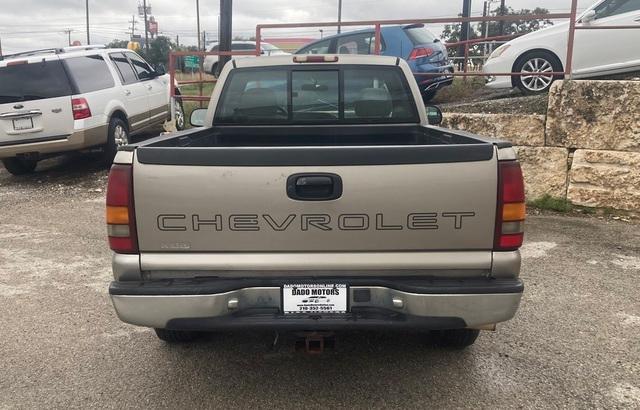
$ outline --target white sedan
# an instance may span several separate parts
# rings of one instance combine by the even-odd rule
[[[572,75],[575,79],[629,72],[640,70],[640,0],[601,0],[584,12],[577,20],[577,26],[632,26],[637,25],[639,29],[614,29],[576,30],[575,35]],[[564,22],[517,38],[497,48],[490,56],[483,68],[484,73],[506,73],[511,72],[526,73],[521,76],[490,76],[486,85],[491,88],[506,88],[517,87],[525,93],[530,94],[546,92],[553,81],[563,77],[545,73],[565,72],[568,43],[569,22]]]

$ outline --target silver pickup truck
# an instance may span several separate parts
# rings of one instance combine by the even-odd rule
[[[109,290],[117,315],[126,323],[154,328],[159,338],[168,342],[190,341],[204,331],[257,328],[320,331],[357,328],[426,330],[443,345],[462,348],[475,342],[480,330],[494,329],[496,324],[514,317],[524,288],[519,278],[525,211],[522,173],[511,144],[428,125],[437,122],[438,109],[426,110],[408,65],[396,57],[307,55],[236,60],[225,66],[207,111],[195,111],[191,121],[200,127],[120,148],[110,173],[107,194],[108,239],[112,250],[114,279]]]

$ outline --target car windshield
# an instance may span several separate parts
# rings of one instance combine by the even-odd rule
[[[33,100],[69,96],[73,93],[69,80],[60,60],[54,61],[45,61],[29,64],[15,64],[0,68],[0,104],[19,102]]]
[[[279,48],[274,46],[274,45],[267,43],[261,43],[261,47],[265,50],[279,50]]]
[[[418,123],[419,119],[411,91],[400,68],[396,67],[362,66],[325,67],[309,66],[302,68],[292,68],[284,67],[267,70],[254,68],[238,69],[232,71],[227,81],[217,110],[215,123],[236,125],[285,124],[315,124]]]

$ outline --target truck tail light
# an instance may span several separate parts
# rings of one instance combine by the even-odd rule
[[[415,60],[419,58],[432,56],[434,54],[434,50],[432,48],[426,47],[417,47],[412,50],[412,51],[409,56],[408,60]]]
[[[106,215],[109,243],[111,249],[116,252],[121,253],[138,253],[138,247],[133,198],[133,182],[132,165],[128,165],[114,164],[110,171],[108,181],[106,203]]]
[[[78,120],[87,118],[91,118],[92,114],[87,101],[85,98],[72,98],[72,109],[74,120]]]
[[[524,183],[520,164],[516,161],[504,161],[499,163],[498,186],[498,196],[494,246],[494,250],[504,251],[515,250],[522,246],[524,235],[524,225],[526,213],[524,187]]]

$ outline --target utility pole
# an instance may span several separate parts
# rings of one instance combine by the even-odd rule
[[[132,15],[131,26],[131,40],[133,40],[135,33],[135,29],[137,22],[135,16],[136,15]]]
[[[467,21],[462,23],[461,28],[460,41],[463,42],[469,40],[470,28],[470,23]],[[471,9],[471,0],[463,0],[463,6],[462,17],[466,18],[470,17]],[[467,44],[463,44],[458,47],[458,56],[463,58],[461,66],[466,67],[467,63],[466,59],[464,59],[466,47],[469,45]]]
[[[197,27],[198,47],[198,51],[202,50],[201,44],[200,33],[200,13],[199,0],[196,0],[196,5],[197,23]]]
[[[488,45],[486,42],[486,38],[488,38],[489,21],[485,21],[483,22],[484,26],[484,35],[485,41],[483,44],[483,57],[485,58],[487,57],[487,53]],[[490,1],[485,0],[484,2],[483,9],[483,17],[486,17],[490,12]]]
[[[505,16],[506,12],[505,0],[501,0],[501,3],[499,15],[501,16]],[[501,20],[499,24],[499,35],[504,35],[505,24],[504,20]]]
[[[65,29],[63,32],[68,35],[68,45],[71,46],[71,32],[74,30],[70,29]]]
[[[145,41],[145,49],[148,54],[149,51],[149,47],[148,30],[147,9],[146,0],[143,0],[143,9],[144,21]]]
[[[89,0],[86,0],[86,31],[87,41],[87,45],[90,45],[90,40],[89,21]]]
[[[222,51],[231,51],[232,35],[232,0],[220,0],[220,27],[219,50]],[[231,60],[231,56],[219,56],[218,71],[222,69],[227,62]]]
[[[340,34],[341,32],[342,13],[342,0],[338,0],[338,22],[337,33]]]
[[[206,30],[204,30],[202,34],[202,41],[203,51],[206,51],[207,47],[207,41]]]
[[[179,35],[176,35],[176,47],[178,50],[180,46],[179,39]]]

